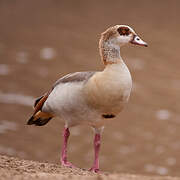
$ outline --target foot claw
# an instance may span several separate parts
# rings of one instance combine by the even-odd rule
[[[97,173],[99,172],[99,168],[95,168],[93,167],[90,169],[88,170],[95,173]]]
[[[68,162],[61,162],[61,165],[65,167],[72,168],[76,168],[72,163]]]

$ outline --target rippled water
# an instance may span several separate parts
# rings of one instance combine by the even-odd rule
[[[3,133],[5,133],[9,130],[14,131],[18,129],[18,127],[17,123],[3,120],[1,120],[0,123],[0,134]]]
[[[45,60],[49,60],[53,59],[56,55],[56,53],[55,49],[48,47],[41,49],[40,52],[40,58],[44,59]]]
[[[2,76],[7,75],[10,73],[10,69],[8,65],[4,64],[0,64],[0,75],[4,75]]]
[[[156,112],[156,117],[160,120],[168,120],[171,116],[171,112],[170,111],[165,109],[162,109]]]
[[[34,98],[33,97],[20,94],[10,93],[4,93],[0,91],[0,101],[1,103],[14,104],[18,104],[28,106],[32,106],[34,102]]]
[[[17,52],[16,57],[16,61],[22,64],[24,64],[28,63],[29,59],[28,61],[28,53],[24,51],[19,51],[21,52]]]

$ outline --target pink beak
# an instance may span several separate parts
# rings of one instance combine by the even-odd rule
[[[148,47],[148,44],[142,40],[139,36],[135,35],[134,36],[130,43],[137,45]]]

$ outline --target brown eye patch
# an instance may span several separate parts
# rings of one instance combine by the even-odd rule
[[[120,35],[127,36],[131,33],[130,32],[129,28],[125,27],[120,27],[116,30],[118,31]]]

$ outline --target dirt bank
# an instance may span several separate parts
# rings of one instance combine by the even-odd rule
[[[17,158],[5,156],[0,156],[0,174],[1,180],[29,180],[27,179],[35,180],[33,179],[40,180],[44,180],[49,179],[54,180],[58,179],[59,180],[64,180],[68,179],[77,180],[75,179],[80,180],[84,179],[89,180],[111,180],[109,179],[116,180],[114,179],[123,180],[176,180],[180,179],[180,178],[170,177],[158,177],[154,176],[152,177],[136,175],[124,174],[108,173],[102,172],[98,174],[92,173],[85,170],[77,169],[73,169],[61,167],[59,164],[45,163],[35,162],[37,161],[22,160]]]

